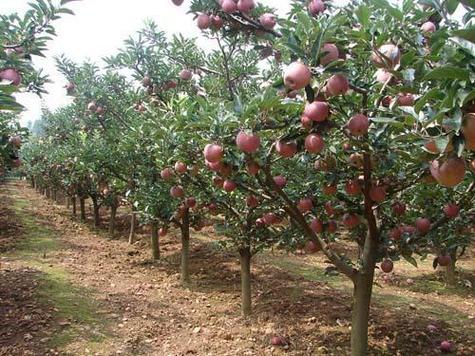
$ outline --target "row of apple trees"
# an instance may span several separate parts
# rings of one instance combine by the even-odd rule
[[[176,36],[169,38],[152,23],[128,40],[119,52],[105,59],[105,71],[92,64],[76,64],[65,58],[58,59],[58,67],[69,81],[67,91],[75,99],[71,105],[43,116],[43,134],[32,142],[27,151],[27,172],[37,186],[58,189],[81,203],[83,219],[85,198],[92,200],[95,224],[100,225],[100,207],[110,207],[109,231],[113,234],[118,205],[125,204],[132,208],[132,227],[136,218],[152,227],[151,246],[153,259],[160,258],[160,238],[172,227],[179,228],[182,245],[182,282],[190,283],[189,252],[190,232],[212,224],[221,241],[240,255],[243,315],[251,314],[251,256],[272,245],[291,251],[304,248],[310,253],[320,252],[326,256],[330,271],[338,271],[354,282],[351,346],[353,355],[366,355],[368,342],[368,321],[375,268],[389,273],[401,257],[416,265],[416,258],[435,254],[434,265],[452,266],[470,242],[474,216],[475,124],[473,3],[431,0],[421,5],[409,0],[395,6],[384,0],[352,1],[342,9],[330,2],[294,0],[287,18],[278,18],[273,10],[249,0],[192,0],[189,10],[204,35],[214,47],[204,52],[194,40]],[[351,246],[356,258],[340,253],[339,244]],[[466,14],[461,20],[453,16],[458,7]]]
[[[11,14],[0,14],[0,178],[5,175],[6,171],[21,165],[19,151],[22,141],[27,135],[27,130],[19,125],[18,114],[23,108],[17,101],[13,94],[24,92],[35,93],[39,95],[44,93],[43,85],[47,82],[47,77],[32,67],[32,56],[42,56],[46,48],[46,43],[55,35],[55,31],[51,23],[65,14],[72,14],[71,10],[64,6],[69,0],[62,0],[59,5],[55,5],[50,1],[39,0],[34,4],[30,4],[30,9],[22,16],[15,13]]]

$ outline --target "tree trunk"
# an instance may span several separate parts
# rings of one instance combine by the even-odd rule
[[[81,221],[85,221],[86,219],[85,199],[82,197],[80,197],[80,217]]]
[[[251,269],[250,271],[251,263],[251,254],[250,247],[246,247],[239,250],[240,257],[241,273],[241,300],[242,304],[241,307],[243,316],[247,317],[247,316],[251,315],[252,310],[251,293]]]
[[[50,199],[49,198],[51,197],[51,190],[50,188],[46,188],[45,191],[46,198]]]
[[[153,260],[159,260],[160,258],[159,233],[158,235],[158,224],[157,222],[153,222],[151,226],[151,240],[152,256]]]
[[[355,278],[354,283],[352,314],[351,343],[351,352],[352,356],[362,356],[367,355],[368,343],[368,328],[369,316],[375,265],[376,264],[377,242],[370,232],[368,232],[364,246],[362,257],[362,265]]]
[[[114,237],[116,224],[116,220],[117,208],[118,208],[117,204],[113,203],[111,206],[110,220],[109,223],[109,235],[110,237]]]
[[[58,190],[54,189],[52,191],[52,197],[53,201],[57,203],[58,201],[58,196],[57,191]]]
[[[451,259],[449,264],[445,268],[445,280],[448,285],[453,286],[456,284],[456,280],[455,267],[457,258],[456,253],[457,252],[451,252],[450,255]]]
[[[71,198],[72,202],[72,212],[73,216],[77,216],[77,209],[76,198],[75,196]]]
[[[181,241],[182,245],[181,252],[181,282],[183,285],[187,285],[190,283],[189,260],[189,254],[190,234],[189,213],[189,209],[186,209],[182,220],[181,229]]]
[[[129,237],[129,241],[128,239],[129,244],[134,244],[135,240],[136,228],[137,220],[137,216],[135,212],[132,212],[131,217],[130,230]]]
[[[71,199],[69,196],[66,196],[65,199],[66,209],[68,210],[70,209]]]
[[[91,198],[93,205],[94,224],[95,229],[96,228],[99,228],[101,223],[100,218],[100,208],[98,204],[97,198],[95,196],[91,197]]]

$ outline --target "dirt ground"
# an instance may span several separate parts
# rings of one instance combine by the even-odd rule
[[[351,287],[343,277],[324,276],[325,263],[322,256],[291,255],[277,251],[268,251],[256,257],[253,263],[253,316],[247,320],[240,317],[240,287],[238,259],[234,252],[221,250],[212,231],[192,235],[191,261],[192,285],[184,289],[179,282],[179,238],[173,233],[161,241],[162,261],[151,263],[146,229],[142,230],[137,243],[129,245],[126,240],[126,216],[122,217],[123,231],[117,239],[108,239],[105,230],[94,230],[89,222],[83,224],[71,216],[64,206],[54,204],[21,182],[11,182],[0,188],[0,355],[344,355],[349,354]],[[459,264],[459,284],[455,287],[446,287],[439,273],[434,273],[430,261],[422,262],[418,269],[404,262],[396,262],[394,274],[383,278],[379,271],[372,305],[370,340],[372,355],[437,355],[440,341],[446,339],[455,343],[457,355],[475,355],[475,264],[473,250]],[[275,335],[284,337],[288,344],[283,347],[272,347],[270,340]]]

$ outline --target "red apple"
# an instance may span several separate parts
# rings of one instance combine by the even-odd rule
[[[185,201],[185,203],[186,207],[193,208],[196,206],[196,199],[193,197],[188,197]]]
[[[275,145],[277,153],[281,156],[286,158],[290,158],[294,156],[297,152],[297,146],[295,142],[285,142],[281,140],[279,140]]]
[[[275,184],[281,189],[287,184],[287,181],[285,177],[281,175],[277,176],[276,175],[273,179]]]
[[[212,17],[211,15],[211,26],[213,30],[217,31],[221,29],[224,25],[224,22],[221,17],[217,15],[213,15]]]
[[[7,81],[11,83],[11,85],[15,86],[19,86],[21,84],[22,78],[22,77],[18,71],[12,68],[8,68],[0,71],[0,81]]]
[[[299,211],[304,214],[305,213],[311,211],[313,207],[313,203],[312,199],[308,198],[304,198],[299,201],[297,205]]]
[[[237,5],[235,1],[233,0],[223,0],[221,3],[221,8],[223,11],[224,12],[229,14],[237,11]]]
[[[168,232],[167,228],[163,227],[161,229],[160,227],[158,234],[159,232],[159,236],[162,237],[166,236]]]
[[[285,69],[284,74],[284,82],[285,86],[292,90],[298,90],[303,88],[310,84],[312,75],[310,69],[304,64],[300,62],[293,62]]]
[[[453,344],[449,341],[445,340],[441,342],[439,347],[442,352],[447,353],[451,353],[453,350]]]
[[[401,228],[399,227],[394,227],[389,233],[389,235],[390,239],[398,241],[399,239],[400,241],[403,232]]]
[[[224,152],[223,147],[217,144],[207,144],[204,149],[204,156],[207,161],[211,163],[219,162],[223,158]]]
[[[305,146],[306,150],[310,153],[319,153],[324,149],[325,145],[324,141],[320,135],[316,134],[311,134],[306,137],[305,142]]]
[[[324,12],[326,8],[324,2],[320,0],[313,0],[309,3],[308,7],[310,14],[315,17]]]
[[[402,93],[397,96],[397,102],[399,106],[413,106],[415,101],[413,94],[409,93]]]
[[[160,174],[162,178],[163,179],[167,181],[172,179],[173,175],[173,171],[169,168],[166,168],[162,170]]]
[[[313,127],[313,120],[305,116],[302,116],[301,119],[301,123],[303,128],[309,130]]]
[[[213,177],[212,182],[213,180],[213,185],[218,188],[222,188],[223,187],[224,181],[221,177]]]
[[[238,148],[242,151],[246,153],[251,154],[257,152],[259,148],[260,144],[260,137],[256,134],[248,134],[244,131],[240,131],[236,137],[236,143]]]
[[[97,108],[97,105],[95,101],[90,102],[87,106],[87,110],[91,112],[95,112]]]
[[[176,172],[180,174],[183,174],[187,172],[187,165],[185,163],[178,161],[180,162],[176,162],[174,167]]]
[[[271,340],[271,344],[274,346],[285,346],[287,343],[285,339],[281,336],[273,336]]]
[[[399,215],[404,215],[406,211],[406,206],[404,203],[397,201],[392,204],[392,209],[395,214],[401,216]]]
[[[381,203],[385,200],[386,196],[386,188],[383,186],[379,186],[373,185],[370,189],[369,194],[369,196],[373,202]]]
[[[248,173],[253,176],[257,175],[259,173],[260,167],[258,163],[254,161],[249,161],[247,164],[246,168]]]
[[[376,81],[382,84],[384,84],[391,81],[393,77],[392,73],[383,68],[379,68],[376,72],[375,75]]]
[[[445,255],[440,255],[437,257],[437,261],[439,265],[444,267],[448,266],[451,262],[451,256],[447,254],[443,254]]]
[[[361,194],[362,190],[359,182],[357,179],[353,179],[348,181],[347,181],[345,185],[345,190],[348,195],[352,195],[353,196]]]
[[[337,230],[337,222],[333,220],[329,220],[327,224],[327,232],[330,233],[335,233]]]
[[[237,7],[240,12],[247,14],[251,12],[256,6],[254,0],[239,0],[237,4]]]
[[[342,74],[336,74],[334,75],[328,79],[326,86],[328,94],[332,96],[342,95],[346,93],[349,89],[349,84],[348,80],[346,76]]]
[[[211,23],[211,19],[209,15],[205,14],[199,14],[197,18],[197,25],[199,29],[204,30],[209,28]]]
[[[380,266],[382,271],[386,273],[390,273],[393,269],[393,264],[392,260],[388,259],[384,259]]]
[[[261,25],[265,28],[269,30],[274,28],[276,24],[276,20],[274,15],[271,13],[264,13],[260,18],[259,20]]]
[[[332,202],[327,202],[324,204],[324,208],[325,210],[327,215],[330,216],[334,216],[336,212],[334,208],[331,203]]]
[[[337,191],[337,185],[335,184],[329,184],[322,188],[323,193],[327,195],[335,195]]]
[[[230,192],[234,191],[237,187],[237,184],[233,181],[229,179],[226,179],[223,184],[223,188],[226,192]]]
[[[376,66],[394,68],[399,62],[401,57],[401,53],[399,49],[396,45],[390,44],[386,44],[381,46],[378,50],[373,52],[371,58],[373,62]]]
[[[305,108],[304,113],[303,115],[309,118],[314,121],[319,122],[325,121],[328,118],[329,114],[329,107],[327,102],[323,101],[314,101],[314,102],[307,104]]]
[[[310,224],[310,227],[314,233],[318,234],[323,232],[324,229],[322,221],[317,218],[316,218],[312,220]]]
[[[183,198],[184,196],[184,191],[183,187],[179,186],[172,186],[170,190],[170,195],[175,198]]]
[[[424,34],[426,35],[430,33],[432,33],[436,31],[436,27],[434,23],[430,21],[427,21],[421,25],[421,29]]]
[[[320,65],[325,66],[330,63],[338,59],[339,57],[339,51],[336,45],[332,43],[325,43],[322,47],[320,51],[322,55],[320,59]]]
[[[246,200],[246,205],[250,208],[256,208],[259,204],[259,200],[256,196],[252,195],[249,195]]]
[[[437,181],[440,184],[446,187],[453,187],[457,185],[463,181],[465,175],[466,167],[465,162],[463,158],[455,157],[451,157],[441,164],[436,160],[432,161],[430,168],[430,171],[432,175]]]
[[[317,243],[317,242],[311,240],[306,243],[305,249],[307,253],[315,253],[319,251],[320,251],[320,247]]]
[[[367,116],[363,114],[355,114],[349,121],[347,125],[350,132],[353,136],[362,136],[368,133],[369,125],[369,120]]]
[[[428,233],[430,231],[431,227],[431,223],[429,219],[425,218],[417,218],[415,224],[415,226],[420,235],[424,235]]]
[[[193,74],[190,70],[186,69],[183,69],[180,73],[179,75],[182,80],[188,81],[192,79]]]
[[[359,225],[360,221],[358,215],[351,213],[347,213],[343,215],[342,221],[345,226],[349,229],[352,229]]]
[[[457,217],[459,214],[460,209],[459,209],[458,205],[454,203],[451,203],[447,205],[443,208],[444,212],[447,217],[452,219]]]

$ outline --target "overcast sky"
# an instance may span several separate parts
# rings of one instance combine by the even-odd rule
[[[47,44],[49,49],[46,53],[46,58],[35,58],[35,67],[44,69],[54,83],[47,85],[46,89],[50,93],[42,97],[48,108],[54,109],[67,104],[70,99],[66,97],[64,88],[65,82],[61,75],[55,69],[54,57],[63,53],[75,61],[82,61],[88,59],[98,62],[105,56],[113,54],[120,47],[125,39],[141,28],[145,19],[153,19],[158,25],[160,29],[170,33],[182,33],[188,37],[199,37],[199,32],[193,22],[192,15],[186,15],[190,0],[185,0],[181,7],[174,6],[171,0],[81,0],[67,5],[75,12],[75,16],[66,15],[60,20],[54,23],[58,36]],[[41,112],[41,100],[36,95],[28,94],[19,94],[18,101],[29,109],[22,114],[22,120],[25,124],[38,118]],[[28,7],[28,3],[36,0],[0,0],[0,14],[9,14],[13,12],[23,13]],[[261,3],[278,8],[280,15],[284,15],[288,10],[290,1],[284,0],[275,1],[271,0],[260,0]]]

